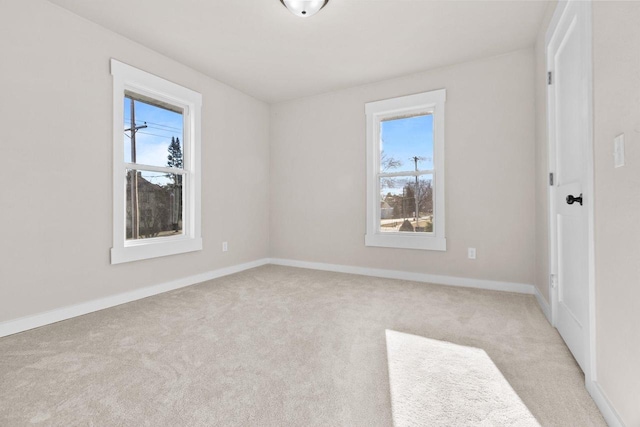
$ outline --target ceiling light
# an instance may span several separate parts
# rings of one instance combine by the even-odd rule
[[[327,4],[329,0],[280,0],[283,5],[290,11],[297,16],[302,17],[309,17],[315,14],[320,10]]]

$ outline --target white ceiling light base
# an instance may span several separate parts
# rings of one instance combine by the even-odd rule
[[[328,2],[328,0],[280,0],[283,5],[290,11],[295,15],[301,17],[308,17],[312,16],[322,9]]]

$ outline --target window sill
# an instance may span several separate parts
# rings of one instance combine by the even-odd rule
[[[442,251],[446,251],[446,239],[441,237],[429,236],[423,236],[415,234],[407,235],[391,234],[367,234],[365,237],[365,246],[383,247],[409,249],[427,250]]]
[[[202,250],[202,238],[195,238],[193,239],[184,239],[168,241],[152,241],[141,243],[137,242],[133,245],[121,247],[113,247],[111,250],[111,264],[117,264],[178,254]]]

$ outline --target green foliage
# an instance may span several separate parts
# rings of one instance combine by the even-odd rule
[[[173,227],[176,232],[179,228],[179,224],[182,219],[182,209],[183,205],[182,200],[182,174],[168,174],[168,177],[172,180],[172,184],[168,185],[168,190],[173,193],[173,204],[172,209],[175,214],[173,216]],[[182,152],[179,138],[172,137],[171,142],[168,148],[167,166],[179,169],[183,169],[183,154]]]
[[[183,168],[183,156],[180,144],[179,138],[172,137],[171,142],[168,148],[169,153],[167,157],[168,158],[167,165],[169,167],[179,168],[179,169]]]

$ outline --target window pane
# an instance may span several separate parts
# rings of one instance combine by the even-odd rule
[[[183,174],[165,174],[157,172],[127,170],[126,201],[126,239],[131,240],[178,235],[182,234],[183,196]]]
[[[396,177],[386,177],[380,178],[380,232],[433,232],[433,196],[432,175],[422,175],[417,178],[412,176]]]
[[[124,99],[124,162],[156,166],[163,166],[183,168],[183,114],[179,108],[146,98],[141,100],[142,96],[126,93]]]
[[[433,170],[433,117],[431,113],[409,117],[385,120],[380,123],[380,173],[386,173],[404,171]]]

